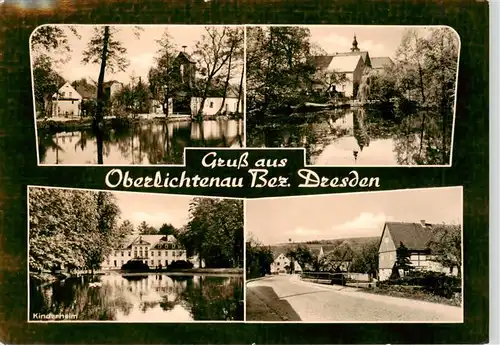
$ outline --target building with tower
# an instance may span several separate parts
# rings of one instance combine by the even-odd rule
[[[324,77],[324,74],[335,73],[342,82],[337,83],[332,86],[333,90],[327,90],[330,92],[335,92],[347,98],[356,98],[358,90],[362,80],[363,75],[370,73],[373,69],[372,60],[377,60],[377,70],[383,70],[384,66],[393,64],[389,57],[378,57],[372,58],[368,51],[362,51],[360,47],[355,33],[350,51],[342,52],[336,52],[330,55],[317,56],[313,57],[313,62],[317,70],[319,76]]]

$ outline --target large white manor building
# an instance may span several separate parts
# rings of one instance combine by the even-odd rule
[[[165,268],[174,261],[182,260],[187,261],[186,250],[181,246],[173,235],[131,235],[126,238],[123,246],[115,249],[104,261],[101,265],[102,269],[118,269],[130,260],[141,260],[151,268],[161,267]]]

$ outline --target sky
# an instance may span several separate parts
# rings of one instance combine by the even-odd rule
[[[159,194],[147,193],[113,192],[117,199],[117,203],[121,211],[121,221],[128,219],[136,227],[144,220],[150,225],[158,229],[163,223],[170,223],[177,228],[179,228],[187,224],[189,215],[189,204],[192,200],[192,196],[180,196]]]
[[[406,28],[402,26],[397,27],[377,26],[308,26],[311,33],[311,41],[322,47],[327,53],[332,54],[339,52],[348,52],[352,46],[354,35],[357,37],[358,47],[361,51],[368,51],[371,58],[372,57],[388,56],[394,59],[396,50],[400,43]]]
[[[164,25],[140,25],[143,29],[138,39],[134,34],[134,26],[126,25],[116,25],[114,27],[119,28],[116,39],[122,42],[127,51],[126,56],[131,64],[125,72],[120,72],[113,74],[106,72],[106,80],[117,80],[123,83],[128,83],[132,76],[146,80],[149,68],[154,65],[154,59],[159,47],[156,41],[161,38],[166,28],[168,27],[168,31],[176,47],[179,51],[183,50],[182,46],[186,45],[186,52],[190,53],[194,51],[196,42],[200,39],[206,27],[201,25],[179,26],[172,25],[168,26]],[[97,81],[99,72],[99,65],[83,64],[81,62],[85,48],[93,33],[93,29],[97,25],[74,25],[78,33],[81,37],[79,40],[69,29],[63,25],[68,37],[72,51],[70,55],[70,60],[55,69],[67,80],[72,81],[83,78],[91,79]],[[58,55],[51,54],[53,57]]]
[[[462,187],[457,187],[446,188],[410,189],[398,191],[343,194],[320,196],[274,198],[246,201],[245,211],[247,238],[251,237],[267,245],[288,242],[290,238],[295,242],[361,237],[381,236],[383,226],[386,221],[418,222],[424,220],[429,223],[439,223],[462,224]]]

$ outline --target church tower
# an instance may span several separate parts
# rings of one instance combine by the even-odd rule
[[[354,39],[352,43],[352,46],[351,51],[354,52],[358,52],[361,50],[358,48],[358,44],[355,33],[354,35]]]

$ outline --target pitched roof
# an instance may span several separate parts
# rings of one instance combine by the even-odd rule
[[[331,61],[329,65],[329,69],[339,72],[353,72],[356,68],[361,57],[357,56],[334,56]]]
[[[317,69],[326,69],[329,65],[333,57],[334,56],[313,56],[311,59],[311,61]]]
[[[83,98],[87,98],[92,99],[90,98],[95,98],[97,93],[96,87],[92,85],[78,85],[75,89]]]
[[[340,57],[343,56],[361,56],[364,62],[366,63],[368,56],[368,51],[356,51],[352,52],[337,52],[334,56]]]
[[[104,87],[109,86],[110,86],[117,83],[122,85],[122,83],[118,81],[114,80],[109,80],[111,81],[104,82],[103,85]]]
[[[177,59],[183,57],[191,63],[196,63],[190,56],[188,53],[181,51],[180,51],[176,58]]]
[[[176,242],[175,236],[171,235],[130,235],[126,237],[123,248],[128,248],[134,244],[151,245],[154,247],[156,246],[161,242]]]
[[[428,250],[428,243],[431,238],[433,234],[432,230],[434,225],[427,223],[425,227],[420,223],[389,222],[387,221],[386,226],[392,238],[396,248],[402,243],[410,250]]]
[[[393,66],[394,64],[391,58],[389,57],[372,57],[371,60],[371,64],[373,69],[382,69],[386,67],[387,66]]]

